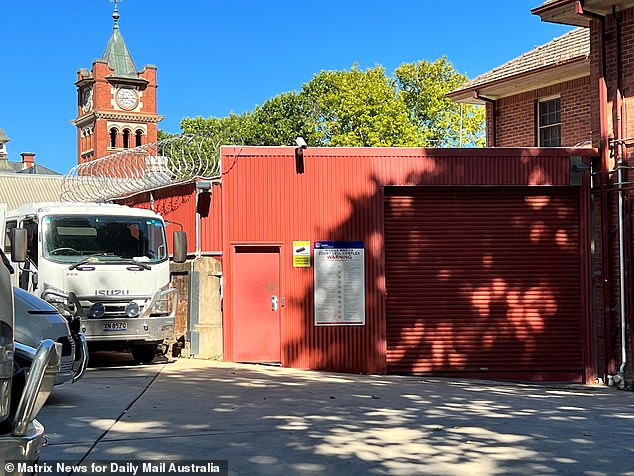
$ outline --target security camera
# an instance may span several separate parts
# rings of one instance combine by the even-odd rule
[[[305,140],[301,137],[297,137],[295,140],[296,143],[298,147],[302,148],[300,149],[305,149],[307,148],[307,144]]]
[[[207,181],[197,181],[196,184],[196,189],[200,191],[207,191],[211,189],[211,182]]]

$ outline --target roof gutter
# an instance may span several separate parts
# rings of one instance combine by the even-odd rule
[[[542,21],[557,23],[568,25],[573,25],[586,27],[590,26],[583,21],[577,21],[581,17],[591,21],[591,17],[580,15],[575,19],[575,15],[565,15],[571,5],[576,4],[577,0],[555,0],[530,10],[531,13],[540,17]],[[558,13],[563,15],[559,17]]]
[[[532,9],[530,14],[541,16],[541,14],[554,10],[558,8],[566,5],[570,3],[575,0],[557,0],[552,2],[551,2]]]
[[[496,146],[496,110],[496,101],[490,98],[481,95],[477,89],[472,92],[473,98],[484,102],[487,104],[491,105],[491,137],[492,135],[491,141],[487,140],[488,146],[492,147]]]

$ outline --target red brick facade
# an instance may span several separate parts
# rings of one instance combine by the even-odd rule
[[[593,179],[590,196],[592,213],[592,308],[595,369],[598,378],[634,388],[634,241],[634,102],[634,7],[623,8],[622,3],[595,0],[585,10],[583,2],[561,1],[544,3],[532,11],[546,21],[571,24],[580,27],[477,78],[452,93],[456,100],[468,102],[475,98],[487,106],[487,138],[489,146],[506,147],[534,147],[538,145],[537,104],[542,99],[559,98],[561,111],[561,147],[590,146],[596,155],[588,172]]]
[[[597,193],[598,203],[604,202],[605,225],[601,231],[604,253],[600,262],[602,267],[595,266],[595,275],[606,277],[600,287],[602,297],[604,324],[599,330],[606,336],[607,375],[620,374],[621,352],[621,305],[623,301],[625,327],[626,353],[629,358],[624,370],[626,380],[630,385],[634,379],[632,329],[634,325],[634,298],[632,290],[633,283],[634,229],[632,193],[630,168],[634,152],[633,144],[634,124],[629,118],[634,118],[634,15],[634,9],[629,9],[604,17],[604,35],[599,21],[593,21],[590,26],[591,36],[591,87],[589,92],[593,106],[591,119],[594,146],[601,148],[606,144],[606,150],[602,157],[603,163],[597,182],[603,188],[603,193]],[[623,165],[622,172],[623,190],[621,196],[624,211],[622,220],[623,226],[624,286],[621,294],[620,235],[618,174],[619,162]],[[602,81],[602,71],[605,71],[606,100],[601,108],[600,85]],[[605,137],[601,136],[601,124],[602,110],[604,111]]]
[[[588,76],[510,96],[498,97],[495,102],[487,102],[487,144],[502,147],[533,147],[537,145],[536,102],[542,98],[559,97],[561,101],[562,146],[590,145],[598,151],[593,167],[592,212],[592,239],[595,251],[592,259],[593,327],[597,376],[618,382],[617,378],[625,378],[626,385],[634,386],[634,342],[632,330],[634,326],[634,201],[632,196],[634,176],[630,170],[634,156],[634,7],[620,11],[607,2],[597,1],[589,17],[581,16],[573,2],[544,3],[538,11],[543,20],[560,22],[565,17],[574,25],[583,25],[584,18],[590,31],[589,66]],[[621,174],[622,186],[619,186],[619,169]],[[544,83],[550,79],[544,75]]]
[[[589,83],[589,78],[585,77],[555,85],[499,99],[495,103],[495,120],[491,113],[492,104],[487,104],[487,125],[489,144],[491,145],[492,134],[495,129],[495,146],[501,147],[538,147],[537,136],[536,103],[542,98],[559,97],[561,102],[562,140],[562,147],[568,147],[589,144],[592,138],[591,130]],[[495,128],[491,124],[495,121]]]
[[[163,117],[157,114],[156,85],[156,67],[148,64],[140,72],[126,69],[135,67],[119,34],[116,17],[112,41],[116,34],[115,48],[122,50],[116,53],[126,55],[130,62],[122,66],[109,64],[107,58],[94,60],[91,71],[84,69],[78,70],[77,89],[77,117],[74,123],[77,128],[77,165],[125,150],[157,141],[158,123]]]

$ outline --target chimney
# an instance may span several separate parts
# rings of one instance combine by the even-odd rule
[[[31,167],[35,165],[35,155],[37,154],[30,152],[24,152],[20,154],[22,158],[22,170],[24,170]]]

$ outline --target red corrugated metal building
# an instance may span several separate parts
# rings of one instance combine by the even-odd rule
[[[213,187],[209,214],[201,224],[202,251],[222,251],[224,284],[223,327],[224,359],[231,361],[277,362],[290,367],[368,373],[410,373],[472,377],[593,382],[595,373],[590,274],[590,232],[589,173],[584,167],[597,152],[592,149],[430,149],[408,148],[308,148],[299,153],[292,147],[222,147],[222,185]],[[320,280],[317,300],[322,307],[322,295],[339,297],[343,307],[355,301],[342,278],[328,275],[315,246],[361,242],[362,275],[365,288],[361,322],[330,322],[322,326],[316,313],[315,278]],[[184,226],[190,237],[194,237],[195,189],[191,184],[154,193],[155,208]],[[298,243],[308,244],[311,267],[297,267]]]

